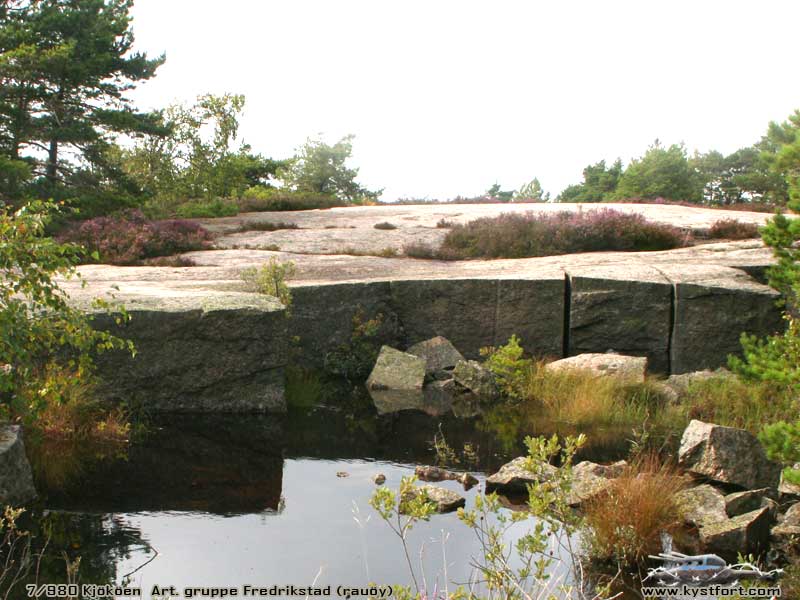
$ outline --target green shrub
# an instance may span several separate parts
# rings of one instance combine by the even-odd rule
[[[132,344],[107,333],[93,330],[87,316],[69,303],[67,294],[57,283],[56,276],[70,277],[75,275],[75,267],[80,261],[83,251],[75,245],[61,243],[43,234],[50,212],[42,203],[35,203],[12,213],[0,208],[0,350],[0,419],[19,418],[35,428],[45,425],[46,415],[50,415],[48,430],[53,430],[56,422],[73,424],[77,421],[64,415],[86,415],[93,400],[85,391],[92,385],[94,373],[93,355],[113,348],[134,350]],[[124,311],[116,318],[120,323],[125,317]],[[71,430],[60,432],[66,435],[77,433]],[[100,415],[92,409],[92,416]],[[81,418],[84,426],[88,420]]]
[[[352,319],[352,330],[349,342],[338,347],[325,355],[324,362],[325,370],[331,374],[343,377],[351,381],[362,381],[366,379],[373,367],[378,356],[382,343],[382,327],[384,323],[384,317],[380,313],[373,317],[368,319],[363,309],[359,305]]]
[[[792,464],[800,461],[800,420],[792,423],[782,421],[765,426],[759,435],[759,439],[763,445],[770,459]],[[800,484],[800,470],[792,468],[786,468],[783,473],[786,480],[795,484]]]
[[[318,209],[324,209],[347,205],[347,203],[331,195],[312,192],[296,191],[256,186],[247,189],[237,203],[240,212],[291,211]]]
[[[239,209],[236,203],[229,200],[216,199],[211,201],[197,200],[188,202],[178,205],[175,209],[175,213],[178,217],[185,218],[216,218],[221,217],[234,216],[238,214]]]
[[[380,230],[392,230],[397,229],[397,226],[389,222],[381,222],[374,225],[374,228]]]
[[[241,277],[249,288],[260,293],[273,296],[279,299],[286,308],[286,313],[288,317],[292,301],[291,291],[286,282],[294,276],[296,269],[294,262],[281,262],[276,257],[272,257],[267,264],[257,268],[253,267],[245,269],[241,272]]]

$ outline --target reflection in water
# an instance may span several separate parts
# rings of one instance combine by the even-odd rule
[[[401,544],[367,503],[375,487],[372,479],[378,472],[386,475],[386,485],[397,488],[403,476],[412,475],[416,464],[435,464],[439,458],[432,442],[440,431],[453,449],[471,447],[477,461],[480,478],[523,450],[521,439],[525,434],[552,433],[553,428],[536,429],[533,420],[511,411],[494,410],[473,418],[456,418],[451,406],[444,412],[409,410],[378,415],[367,393],[354,393],[327,406],[293,410],[287,416],[166,417],[153,424],[150,433],[123,456],[103,456],[94,463],[81,458],[81,468],[71,470],[71,478],[38,478],[47,513],[36,524],[36,535],[51,537],[51,548],[82,558],[81,573],[83,582],[120,582],[129,573],[132,585],[174,585],[309,584],[318,576],[318,584],[410,583]],[[452,515],[439,515],[413,529],[408,547],[421,553],[430,585],[442,586],[445,570],[450,580],[465,583],[471,578],[470,560],[480,552],[473,534]],[[617,434],[599,447],[602,459],[619,459],[626,438]],[[63,561],[50,560],[42,582],[64,581]],[[442,466],[462,469],[457,451]],[[468,505],[483,488],[481,484],[466,493]],[[455,481],[438,484],[464,494],[463,488]],[[525,523],[510,532],[510,543],[525,531]],[[40,462],[51,456],[43,449],[31,458]],[[591,459],[591,445],[582,455]],[[474,414],[474,407],[459,414]],[[343,470],[349,477],[337,477]]]

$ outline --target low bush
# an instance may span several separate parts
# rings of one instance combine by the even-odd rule
[[[199,224],[184,220],[149,221],[140,211],[129,211],[117,217],[98,217],[73,225],[61,234],[60,241],[81,244],[96,262],[120,265],[131,265],[140,264],[147,259],[172,255],[183,252],[207,249],[212,245],[212,235]]]
[[[583,539],[589,554],[595,560],[612,562],[625,565],[643,564],[649,554],[656,554],[662,550],[661,533],[674,531],[681,525],[681,514],[676,495],[687,485],[675,469],[655,456],[645,456],[634,463],[618,478],[613,480],[607,492],[587,504],[585,508],[585,534]]]
[[[783,212],[784,208],[775,204],[764,202],[741,202],[729,204],[703,204],[685,201],[670,200],[663,198],[650,199],[634,198],[626,198],[608,201],[612,203],[633,204],[645,204],[666,205],[683,206],[693,208],[697,208],[721,210],[744,212],[751,212],[768,213]]]
[[[305,192],[268,188],[261,186],[257,186],[246,189],[241,198],[236,201],[240,212],[290,211],[333,208],[339,206],[345,206],[349,204],[331,195],[311,192]]]
[[[392,230],[397,229],[397,226],[389,222],[381,222],[374,225],[375,230],[376,229],[383,230]]]
[[[236,232],[259,231],[264,231],[268,232],[273,231],[289,229],[299,229],[299,227],[296,223],[282,222],[256,221],[246,221],[237,227]]]
[[[751,223],[742,222],[737,219],[722,219],[714,222],[709,230],[708,234],[709,238],[716,239],[723,239],[738,240],[756,238],[760,236],[758,225]]]
[[[286,282],[293,277],[296,271],[295,265],[292,261],[282,262],[273,256],[267,264],[257,268],[253,267],[245,269],[241,272],[241,277],[251,290],[278,298],[285,305],[288,317],[292,301],[291,291]]]
[[[623,213],[609,209],[599,209],[585,212],[562,212],[551,214],[529,212],[524,214],[508,213],[495,217],[480,218],[464,225],[454,225],[444,238],[441,249],[435,253],[437,258],[445,259],[462,258],[517,258],[554,255],[581,252],[608,251],[649,251],[670,249],[686,245],[688,236],[673,226],[648,221],[641,215]]]
[[[214,199],[216,200],[199,200],[187,202],[179,205],[175,208],[175,215],[181,218],[217,218],[221,217],[234,216],[238,214],[239,208],[235,202],[230,200]]]

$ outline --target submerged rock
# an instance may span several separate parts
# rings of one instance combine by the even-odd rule
[[[679,452],[679,464],[694,474],[704,476],[716,481],[737,485],[745,489],[767,488],[777,488],[781,470],[780,465],[768,460],[762,446],[754,436],[745,430],[728,427],[692,420],[684,432],[681,441]]]
[[[417,466],[415,470],[415,474],[420,480],[430,482],[449,480],[459,481],[467,490],[478,484],[478,480],[469,473],[457,473],[435,466]]]
[[[495,473],[486,479],[486,492],[496,491],[507,493],[527,493],[527,486],[539,482],[551,480],[559,469],[547,463],[541,463],[533,465],[534,471],[529,470],[528,457],[518,457],[505,464]]]
[[[453,373],[455,382],[469,390],[483,399],[493,399],[497,397],[499,393],[494,377],[488,369],[476,361],[463,361],[457,363]]]
[[[424,359],[426,363],[426,373],[430,375],[434,375],[442,371],[453,369],[459,361],[465,359],[449,340],[441,336],[437,336],[428,340],[415,344],[407,349],[407,353]]]
[[[35,499],[37,494],[35,489],[30,465],[27,458],[24,446],[22,428],[17,425],[2,425],[0,429],[0,504],[18,507]]]
[[[425,494],[428,500],[432,502],[436,505],[436,512],[443,513],[451,512],[465,506],[465,498],[459,494],[451,490],[437,486],[427,485],[422,486],[416,486],[404,494],[403,501],[407,502],[412,500],[421,494]]]
[[[575,369],[593,372],[599,376],[610,375],[638,381],[644,381],[647,365],[647,357],[629,356],[612,353],[585,353],[555,361],[546,365],[546,369],[552,371],[558,371]]]

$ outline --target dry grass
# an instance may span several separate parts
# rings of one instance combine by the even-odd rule
[[[663,462],[655,455],[648,455],[633,463],[622,476],[614,480],[608,492],[588,504],[585,509],[586,529],[584,540],[589,554],[594,560],[615,562],[627,565],[641,564],[649,554],[657,554],[661,549],[661,532],[673,532],[681,525],[681,516],[676,494],[687,485],[672,465]]]
[[[615,377],[603,377],[589,371],[575,370],[552,371],[545,368],[545,362],[532,362],[524,373],[520,395],[528,401],[539,405],[539,411],[552,420],[579,426],[592,425],[630,425],[642,423],[647,417],[661,410],[667,400],[652,381],[634,382]]]
[[[20,390],[20,397],[24,400],[18,413],[34,431],[49,439],[74,440],[83,440],[99,442],[122,443],[127,442],[130,430],[127,414],[121,407],[109,407],[97,400],[93,384],[62,367],[50,364],[41,374]]]
[[[236,228],[235,232],[260,231],[270,232],[272,231],[292,229],[299,229],[299,227],[296,223],[286,222],[254,221],[244,221]]]

